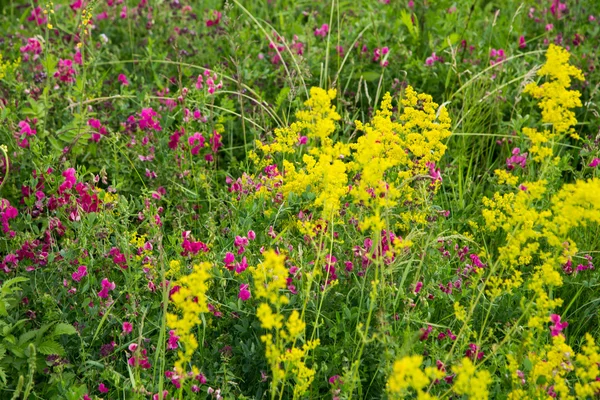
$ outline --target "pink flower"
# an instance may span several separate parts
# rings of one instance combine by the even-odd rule
[[[80,265],[77,271],[72,273],[72,279],[77,282],[80,282],[81,279],[87,275],[87,267],[84,265]]]
[[[68,169],[64,171],[62,175],[65,179],[65,181],[60,185],[58,190],[60,194],[64,193],[67,190],[72,188],[76,183],[76,179],[75,174],[76,172],[74,168],[68,168]]]
[[[124,74],[119,74],[118,77],[118,81],[124,86],[128,86],[129,84],[129,82],[127,78]]]
[[[197,132],[188,138],[188,140],[189,146],[192,147],[191,152],[193,155],[197,155],[201,148],[204,146],[205,140],[201,133]]]
[[[75,82],[75,77],[76,73],[77,73],[73,67],[73,60],[67,59],[60,59],[58,63],[58,67],[56,73],[55,71],[54,77],[59,79],[61,82],[70,83]]]
[[[417,282],[414,289],[414,293],[417,294],[420,292],[423,286],[423,284],[420,280],[419,282]]]
[[[222,16],[221,12],[215,11],[214,9],[213,14],[214,19],[210,19],[206,21],[206,26],[209,27],[215,26],[219,24]]]
[[[484,353],[480,351],[480,347],[473,343],[472,343],[468,345],[469,349],[465,351],[465,356],[470,358],[473,360],[478,359],[476,360],[480,360],[484,357]]]
[[[98,291],[98,296],[104,299],[108,298],[109,294],[109,290],[110,291],[114,290],[116,286],[114,282],[109,282],[107,278],[104,278],[101,283],[102,287],[101,291],[99,293]]]
[[[509,158],[506,159],[507,169],[509,170],[513,170],[517,165],[521,167],[521,168],[525,168],[528,153],[524,153],[520,154],[520,149],[518,148],[514,148],[512,152],[513,155]]]
[[[255,241],[254,240],[256,239],[256,235],[254,231],[253,230],[249,230],[247,234],[249,240]]]
[[[35,21],[38,26],[46,24],[47,20],[47,17],[43,14],[43,10],[38,6],[32,10],[30,16],[26,19],[29,21]]]
[[[104,394],[109,392],[109,388],[104,385],[104,383],[100,383],[98,387],[98,389],[101,393],[105,393]]]
[[[327,24],[323,24],[320,28],[316,28],[314,32],[315,37],[316,36],[320,36],[323,38],[328,34],[329,30],[329,25]]]
[[[525,38],[523,35],[519,37],[519,48],[524,49],[526,47],[526,43]]]
[[[169,332],[169,336],[167,345],[167,349],[172,350],[176,349],[178,348],[179,336],[176,336],[176,334],[175,330],[170,330]]]
[[[248,267],[246,257],[243,257],[241,262],[240,263],[236,263],[235,271],[238,275],[239,274],[245,271]]]
[[[238,298],[242,300],[242,301],[246,301],[251,297],[251,293],[249,289],[249,284],[241,284],[239,290]]]
[[[591,163],[587,166],[594,168],[600,165],[600,158],[596,157],[590,162]]]
[[[545,28],[546,31],[552,31],[554,27],[552,23],[550,23],[546,25]]]
[[[122,328],[123,334],[127,334],[131,333],[133,329],[133,325],[129,322],[125,321],[124,323],[123,321]]]
[[[125,6],[123,6],[120,13],[120,18],[123,19],[127,18],[127,7]]]
[[[568,322],[561,322],[561,317],[557,314],[553,314],[550,316],[550,320],[554,325],[550,327],[551,331],[551,336],[557,336],[562,333],[560,332],[563,330],[568,326]]]

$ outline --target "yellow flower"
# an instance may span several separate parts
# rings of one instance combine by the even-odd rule
[[[460,395],[466,395],[469,399],[476,400],[483,400],[488,399],[489,395],[488,387],[492,382],[491,375],[488,371],[482,370],[476,372],[476,368],[469,358],[464,358],[459,366],[453,366],[452,370],[456,375],[452,389],[456,393]]]

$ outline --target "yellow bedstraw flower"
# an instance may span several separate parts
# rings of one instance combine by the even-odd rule
[[[452,389],[456,393],[460,395],[466,395],[471,400],[484,400],[488,399],[489,395],[488,387],[492,382],[491,376],[489,372],[484,370],[477,371],[471,360],[468,358],[464,358],[459,366],[453,366],[452,370],[456,375]]]
[[[441,379],[446,374],[434,367],[427,367],[423,372],[421,365],[423,361],[423,356],[415,356],[404,357],[394,363],[392,372],[387,383],[387,391],[391,399],[405,399],[411,389],[415,391],[417,395],[417,399],[423,400],[436,398],[425,391],[432,380]]]
[[[546,54],[546,63],[538,70],[537,75],[546,77],[547,81],[539,86],[535,83],[530,83],[525,87],[524,92],[530,94],[535,98],[540,100],[538,104],[542,111],[542,122],[552,125],[553,131],[545,130],[541,132],[531,128],[523,128],[523,132],[530,140],[532,145],[530,149],[534,160],[539,161],[544,160],[552,155],[552,148],[543,145],[552,141],[558,135],[569,133],[574,139],[578,137],[572,128],[577,122],[575,114],[571,109],[577,107],[581,107],[580,92],[576,90],[570,90],[571,79],[584,80],[582,71],[568,63],[570,55],[566,50],[551,43]]]
[[[172,294],[171,299],[176,312],[167,314],[167,324],[170,328],[175,330],[184,349],[178,353],[179,358],[174,367],[181,373],[185,372],[184,365],[191,360],[194,353],[198,346],[198,343],[193,331],[196,326],[201,324],[200,314],[209,311],[207,303],[206,294],[208,290],[208,282],[210,275],[211,264],[206,261],[198,265],[194,265],[193,270],[190,274],[179,279],[175,284],[180,287],[179,290]]]

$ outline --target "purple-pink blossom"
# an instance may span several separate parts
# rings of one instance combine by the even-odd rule
[[[251,297],[251,293],[249,289],[249,284],[241,284],[239,290],[238,298],[242,300],[242,301],[246,301]]]
[[[109,290],[110,291],[114,290],[116,286],[114,282],[110,282],[107,278],[104,278],[101,283],[102,287],[101,291],[97,293],[99,297],[104,299],[108,298],[109,294]]]
[[[554,324],[550,327],[551,331],[551,336],[557,336],[568,326],[568,322],[561,322],[561,318],[560,315],[556,314],[552,314],[550,317],[550,321]]]

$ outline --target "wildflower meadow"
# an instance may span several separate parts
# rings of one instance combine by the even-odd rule
[[[185,399],[600,399],[600,1],[589,0],[0,0],[0,399],[137,399],[160,400]]]

